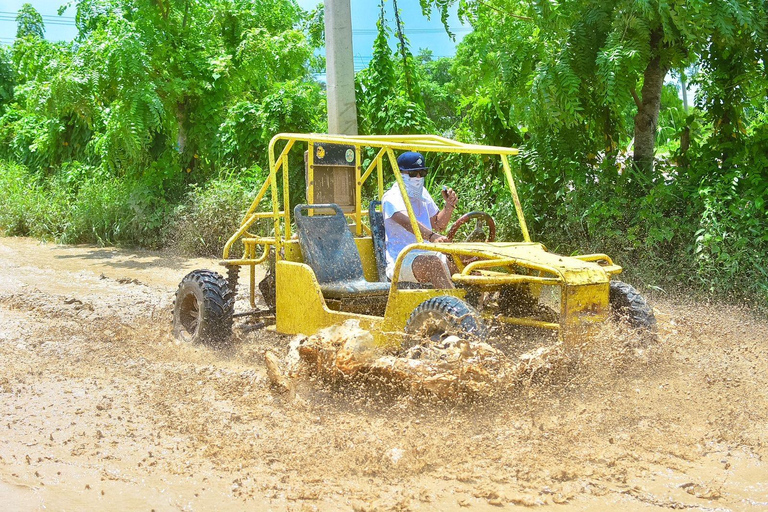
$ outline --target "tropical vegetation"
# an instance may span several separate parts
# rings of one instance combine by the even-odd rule
[[[458,44],[455,57],[435,59],[429,49],[412,52],[396,1],[379,1],[380,16],[370,64],[355,77],[360,133],[437,133],[465,141],[521,148],[515,169],[533,236],[557,251],[608,251],[644,284],[658,288],[677,287],[768,302],[768,25],[768,4],[763,0],[568,0],[564,2],[496,0],[420,0],[425,17],[438,15],[446,25],[452,7],[473,30]],[[323,67],[323,7],[307,12],[291,0],[161,0],[80,0],[75,3],[78,37],[68,44],[47,41],[42,17],[27,3],[18,13],[16,41],[0,50],[0,225],[7,235],[30,235],[63,241],[150,246],[174,245],[188,251],[216,253],[265,172],[267,142],[279,131],[320,132],[326,130],[324,86],[315,76]],[[514,213],[507,203],[496,200],[501,188],[500,169],[474,157],[434,159],[430,185],[449,184],[461,191],[463,208],[486,208],[500,221],[502,233],[515,233]]]

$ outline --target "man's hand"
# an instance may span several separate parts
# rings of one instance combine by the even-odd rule
[[[445,236],[438,233],[433,233],[435,234],[431,237],[431,241],[434,243],[446,243],[451,241]]]
[[[441,210],[430,219],[432,228],[437,231],[441,231],[446,229],[449,223],[455,207],[458,201],[458,197],[455,191],[449,187],[444,187],[442,190],[442,196],[445,204],[442,210]]]
[[[449,187],[442,190],[442,196],[446,207],[455,208],[458,201],[458,197],[456,193],[452,188]]]

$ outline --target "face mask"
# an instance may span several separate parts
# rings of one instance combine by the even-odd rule
[[[425,178],[421,177],[411,177],[403,174],[403,178],[407,195],[410,197],[416,198],[421,197]]]

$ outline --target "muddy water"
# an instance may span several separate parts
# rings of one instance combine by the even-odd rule
[[[294,397],[271,391],[264,370],[263,351],[285,352],[289,339],[267,331],[238,332],[235,348],[225,352],[178,344],[171,339],[169,314],[173,291],[181,277],[192,268],[215,268],[213,261],[188,260],[161,253],[47,245],[24,239],[0,239],[0,502],[6,510],[99,510],[103,509],[182,510],[493,510],[526,506],[544,510],[768,510],[768,335],[768,321],[740,308],[688,303],[666,297],[654,297],[660,328],[660,343],[646,350],[626,349],[626,333],[611,326],[564,369],[501,394],[470,401],[435,401],[368,387],[330,385],[308,378],[300,380]]]

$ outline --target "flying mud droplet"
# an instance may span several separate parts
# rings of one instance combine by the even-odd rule
[[[438,341],[426,340],[399,353],[388,353],[375,345],[373,335],[359,327],[358,320],[349,320],[343,324],[324,329],[300,342],[297,348],[301,359],[309,371],[331,381],[358,380],[376,385],[383,383],[415,395],[429,395],[444,399],[488,395],[524,384],[530,384],[535,377],[554,370],[566,362],[567,358],[559,343],[543,347],[521,355],[516,359],[507,356],[487,343],[450,336]]]
[[[286,377],[281,369],[279,357],[273,351],[266,351],[264,355],[267,373],[270,384],[273,388],[281,392],[286,393],[292,390],[293,387],[291,381]]]

